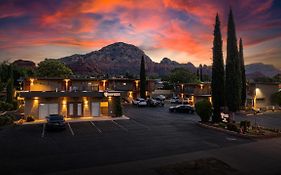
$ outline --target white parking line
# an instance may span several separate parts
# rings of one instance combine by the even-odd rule
[[[42,139],[45,135],[45,128],[46,124],[44,122],[43,127],[41,137]]]
[[[97,130],[99,133],[102,133],[101,129],[98,128],[94,123],[95,122],[89,121]]]
[[[141,123],[134,120],[135,119],[130,118],[130,120],[134,122],[138,125],[144,127],[149,130],[151,129],[147,126]]]
[[[115,120],[111,120],[113,123],[125,131],[128,132],[128,129],[114,121]]]
[[[75,135],[69,123],[67,123],[72,135],[74,136]]]

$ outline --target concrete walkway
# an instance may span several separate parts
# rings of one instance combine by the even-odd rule
[[[104,121],[121,120],[126,120],[130,118],[124,115],[120,117],[103,116],[97,117],[87,117],[71,118],[65,118],[65,121],[71,123],[78,122],[95,121]],[[46,123],[46,120],[42,119],[40,120],[36,120],[32,122],[23,122],[22,125],[40,124],[42,124]]]
[[[161,157],[153,159],[136,161],[104,166],[100,167],[96,167],[81,169],[71,170],[63,172],[57,172],[54,174],[97,174],[101,175],[106,174],[132,174],[136,175],[140,174],[151,175],[157,175],[153,168],[169,164],[173,164],[179,162],[213,157],[223,161],[228,164],[234,169],[238,170],[238,174],[264,174],[268,175],[273,174],[281,174],[281,138],[277,138],[275,139],[268,139],[250,143],[225,148],[202,151],[185,154],[175,155],[167,157]]]

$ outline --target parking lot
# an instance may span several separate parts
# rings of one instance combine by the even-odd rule
[[[71,123],[67,123],[66,130],[59,132],[49,132],[45,130],[44,124],[16,126],[5,128],[0,131],[0,169],[10,174],[29,173],[39,174],[44,173],[51,173],[68,170],[99,166],[131,161],[148,159],[158,157],[218,148],[226,147],[234,145],[252,142],[252,140],[238,138],[222,133],[198,127],[195,123],[200,118],[195,114],[180,114],[168,112],[168,107],[144,108],[140,108],[128,104],[124,108],[124,114],[130,118],[129,120],[117,120]]]

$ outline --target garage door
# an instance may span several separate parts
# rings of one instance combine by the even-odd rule
[[[45,117],[51,114],[58,114],[58,104],[56,103],[48,104],[40,103],[39,108],[39,119],[45,119]]]
[[[98,102],[93,102],[91,106],[92,107],[92,111],[90,112],[92,112],[92,116],[100,116],[100,103]]]

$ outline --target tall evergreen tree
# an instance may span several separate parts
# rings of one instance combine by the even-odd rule
[[[7,103],[12,104],[13,102],[14,87],[13,86],[13,80],[14,79],[10,78],[7,83],[6,92],[7,90],[6,101]]]
[[[224,65],[223,61],[222,42],[222,37],[220,27],[220,22],[218,14],[217,13],[216,18],[214,31],[213,50],[213,54],[212,75],[211,87],[212,91],[212,103],[214,110],[212,120],[214,122],[218,122],[221,120],[220,109],[224,104]]]
[[[202,83],[203,79],[203,75],[202,68],[202,64],[200,64],[199,67],[200,80]]]
[[[145,92],[146,90],[146,80],[145,67],[144,56],[142,56],[140,68],[140,96],[141,98],[145,98],[146,96]]]
[[[242,82],[241,89],[241,106],[245,106],[246,98],[246,81],[245,68],[244,61],[243,46],[242,40],[240,37],[239,46],[239,58],[240,62],[241,76],[241,84]]]
[[[240,62],[238,56],[237,42],[236,35],[235,26],[233,16],[231,8],[230,11],[228,19],[227,42],[227,48],[226,69],[226,80],[225,85],[226,101],[229,111],[234,112],[235,112],[239,109],[241,102],[240,103],[241,95],[241,79]]]

